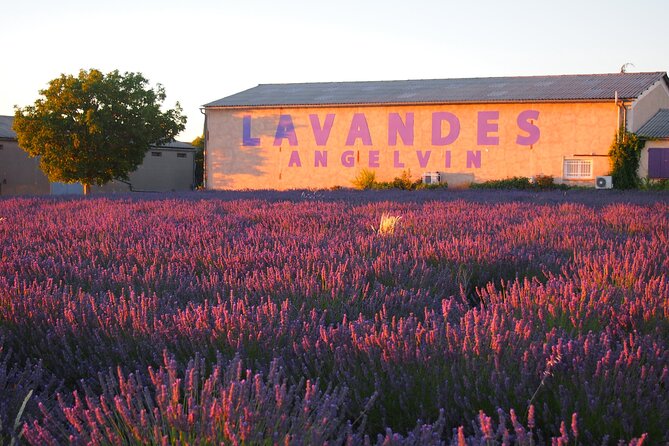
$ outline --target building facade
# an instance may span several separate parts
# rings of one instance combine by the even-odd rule
[[[28,154],[19,147],[15,133],[12,129],[13,117],[7,116],[0,116],[0,195],[40,195],[51,194],[51,184],[39,168],[39,160],[35,158],[30,158]]]
[[[130,173],[128,181],[115,180],[99,187],[93,187],[93,192],[164,192],[193,190],[195,182],[195,155],[197,150],[192,144],[176,141],[154,146],[147,152],[141,165],[134,171]]]
[[[516,176],[531,177],[550,174],[557,182],[594,185],[595,177],[609,173],[608,151],[621,125],[635,132],[662,108],[669,108],[669,83],[666,72],[498,78],[262,85],[205,105],[206,185],[207,189],[276,189],[348,187],[361,169],[374,170],[379,181],[391,180],[408,170],[416,179],[428,172],[436,172],[452,186]]]
[[[92,187],[92,193],[137,192],[154,192],[185,191],[193,189],[195,181],[195,155],[197,150],[192,144],[176,141],[152,146],[145,156],[142,164],[134,171],[129,174],[129,182],[116,180],[99,187]],[[60,195],[83,194],[83,187],[80,183],[70,184],[50,182],[39,167],[39,158],[31,158],[18,144],[16,135],[12,128],[13,116],[0,116],[0,195]]]

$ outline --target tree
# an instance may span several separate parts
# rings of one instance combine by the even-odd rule
[[[39,92],[43,96],[32,105],[21,108],[16,107],[13,127],[17,135],[19,145],[32,157],[40,156],[40,167],[50,180],[68,183],[81,182],[84,186],[84,192],[88,193],[90,184],[101,185],[115,179],[128,180],[128,174],[138,167],[152,144],[160,144],[171,140],[185,128],[186,119],[178,102],[175,108],[162,112],[160,108],[166,96],[163,88],[159,83],[153,90],[141,73],[120,73],[116,70],[105,75],[96,69],[80,71],[77,77],[64,74],[48,83],[48,88]]]
[[[203,136],[198,136],[190,143],[198,149],[194,156],[195,168],[195,187],[202,187],[204,183],[204,149],[205,141]]]
[[[637,188],[639,184],[638,170],[640,161],[640,157],[644,142],[636,134],[629,132],[622,128],[610,148],[609,152],[611,167],[611,174],[614,186],[618,189],[630,189]]]

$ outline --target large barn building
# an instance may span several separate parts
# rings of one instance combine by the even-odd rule
[[[207,189],[276,189],[348,187],[361,169],[373,170],[378,180],[390,180],[409,170],[415,179],[427,173],[437,173],[453,186],[517,176],[530,177],[548,175],[560,182],[595,186],[595,177],[608,174],[609,168],[608,150],[621,125],[634,133],[669,106],[669,80],[665,72],[579,75],[361,82],[283,84],[264,84],[205,105],[206,185]],[[646,148],[639,171],[643,176],[660,171],[651,164],[669,153],[669,148],[653,147],[650,158]]]

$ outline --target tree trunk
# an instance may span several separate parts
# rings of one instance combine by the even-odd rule
[[[90,193],[90,185],[84,183],[83,186],[83,194],[85,195],[89,195]]]

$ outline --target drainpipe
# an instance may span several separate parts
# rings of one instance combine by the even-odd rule
[[[621,125],[620,122],[620,106],[618,102],[618,92],[616,89],[614,99],[614,104],[616,105],[617,109],[616,133],[616,141],[619,142],[620,130]]]
[[[627,129],[627,108],[624,101],[618,97],[618,92],[616,91],[614,100],[617,107],[617,118],[616,137],[616,141],[620,142],[620,130],[623,130],[623,134]],[[622,113],[622,119],[621,116],[621,111]]]
[[[207,116],[206,112],[204,108],[200,108],[200,112],[204,115],[204,123],[203,136],[204,140],[203,159],[203,182],[202,187],[203,185],[204,190],[207,190],[207,144],[208,140],[207,121]]]

